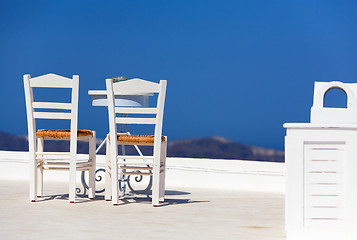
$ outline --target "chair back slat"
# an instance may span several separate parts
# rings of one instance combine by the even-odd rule
[[[120,113],[137,114],[156,114],[158,113],[158,109],[156,108],[140,108],[120,107],[115,107],[115,113]]]
[[[136,78],[132,79],[115,83],[113,83],[113,90],[116,96],[117,95],[131,95],[139,93],[144,94],[160,93],[160,84]]]
[[[24,75],[24,83],[26,102],[28,124],[29,144],[30,149],[36,149],[32,146],[36,144],[36,119],[56,119],[70,121],[71,141],[70,151],[72,155],[76,155],[77,139],[78,103],[79,77],[78,75],[74,75],[72,79],[52,74],[47,74],[45,75],[33,78],[29,75]],[[34,102],[33,88],[70,88],[71,101],[70,103],[52,102]],[[47,109],[42,111],[34,111],[37,109]],[[51,111],[52,110],[60,110],[58,111]]]
[[[55,112],[34,112],[33,115],[35,119],[71,119],[71,113]]]
[[[66,103],[48,102],[33,102],[32,105],[33,108],[36,109],[42,109],[40,108],[49,109],[59,109],[68,110],[72,109],[72,104],[70,103]]]
[[[156,118],[139,118],[121,117],[117,117],[115,118],[116,124],[156,124]]]
[[[72,79],[56,75],[57,74],[47,74],[45,75],[33,78],[30,79],[30,87],[38,87],[57,88],[72,88],[73,86],[73,81]]]
[[[151,82],[139,79],[132,79],[116,83],[113,83],[113,79],[107,79],[108,108],[110,128],[110,132],[114,137],[117,131],[117,124],[132,124],[155,125],[155,138],[154,142],[161,143],[162,125],[166,86],[166,80],[162,80],[158,83]],[[125,107],[115,106],[114,97],[120,95],[126,96],[131,95],[139,95],[146,94],[154,97],[154,93],[157,93],[157,98],[156,107]],[[127,114],[129,115],[124,117],[122,116],[115,116],[118,114]],[[130,114],[134,114],[135,116],[130,116]],[[153,115],[155,116],[144,116],[146,115]],[[141,114],[142,116],[136,116]]]
[[[135,79],[127,80],[122,82],[114,83],[112,79],[106,79],[108,107],[109,127],[110,131],[107,146],[107,165],[110,170],[111,179],[112,201],[115,206],[118,202],[118,175],[126,174],[129,175],[148,175],[152,176],[152,187],[153,205],[156,206],[159,204],[159,196],[163,200],[166,157],[166,141],[162,142],[162,128],[164,104],[166,88],[166,80],[161,80],[159,84],[139,79]],[[128,141],[127,143],[125,139],[118,139],[117,124],[122,124],[121,129],[126,128],[126,124],[150,124],[154,125],[154,138],[152,143],[152,135],[150,135],[150,142],[146,141],[143,135],[138,135],[136,141]],[[119,106],[120,102],[114,99],[120,99],[120,95],[126,97],[131,95],[139,97],[143,95],[157,97],[156,108],[134,107],[130,108],[126,107],[115,106],[116,102]],[[123,156],[118,156],[118,144],[125,145],[134,145],[140,156],[127,156],[123,150]],[[153,155],[143,157],[139,150],[137,145],[151,145],[153,148]],[[140,167],[144,166],[148,167],[148,165],[153,169],[149,172],[135,171],[133,167],[139,166]],[[125,167],[132,167],[132,170],[124,171],[125,168],[118,171],[118,164],[120,168],[124,164]],[[122,117],[117,117],[117,114],[122,114]],[[132,135],[128,132],[123,135]],[[155,115],[150,117],[145,115]]]

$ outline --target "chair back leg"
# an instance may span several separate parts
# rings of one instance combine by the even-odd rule
[[[37,197],[39,197],[43,195],[43,165],[42,161],[39,165],[36,161],[37,167]],[[39,152],[43,152],[44,150],[44,142],[43,138],[37,138],[37,151]]]
[[[165,187],[166,169],[166,157],[167,145],[167,141],[163,141],[165,142],[162,142],[160,164],[162,167],[160,170],[160,175],[159,192],[159,202],[162,203],[164,202],[165,194]]]
[[[96,152],[95,154],[96,148],[96,134],[94,130],[93,132],[93,136],[90,137],[89,142],[89,158],[91,162],[91,168],[89,171],[89,185],[88,198],[93,199],[95,198],[95,186],[96,178],[95,180],[96,166]]]

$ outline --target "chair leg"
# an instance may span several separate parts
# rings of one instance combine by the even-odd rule
[[[43,195],[43,164],[42,162],[38,165],[37,166],[37,186],[37,197],[39,197]],[[44,150],[44,139],[42,138],[37,138],[37,151],[39,152],[43,152]]]
[[[153,172],[153,176],[152,193],[152,204],[155,208],[156,207],[159,205],[159,198],[160,180],[160,161],[156,161],[156,159],[154,159]]]
[[[75,154],[71,154],[70,166],[69,173],[69,197],[70,203],[74,203],[75,201],[76,183],[76,158]]]
[[[96,135],[94,131],[93,132],[93,138],[92,136],[89,140],[89,157],[92,163],[92,166],[90,170],[89,171],[89,187],[88,196],[90,199],[94,199],[95,197],[95,185],[96,179],[95,181],[96,163]]]
[[[162,203],[164,202],[165,194],[165,186],[166,168],[166,163],[167,145],[167,141],[163,141],[161,147],[160,166],[160,174],[159,193],[159,202]],[[162,165],[162,169],[161,167]]]
[[[110,201],[111,199],[111,184],[112,186],[111,179],[111,171],[110,150],[110,143],[109,139],[107,139],[106,144],[106,161],[105,178],[105,199],[106,201]]]
[[[155,208],[156,207],[159,205],[159,183],[160,185],[159,178],[160,180],[159,174],[160,168],[155,166],[154,167],[153,172],[153,176],[152,193],[152,204]]]
[[[29,152],[30,170],[30,187],[29,196],[31,201],[34,202],[37,200],[37,163],[35,157],[35,153],[31,151]]]
[[[115,145],[113,146],[111,146],[111,157],[110,155],[111,163],[111,179],[112,187],[111,185],[112,199],[112,204],[114,205],[118,205],[119,190],[118,187],[118,168],[116,152],[118,152],[112,149],[118,146]]]

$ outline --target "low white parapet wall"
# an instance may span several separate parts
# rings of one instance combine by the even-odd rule
[[[216,189],[239,191],[250,191],[285,193],[285,164],[283,163],[237,160],[209,159],[187,158],[167,158],[167,171],[166,184],[167,188],[173,188],[177,187],[182,188],[186,187],[191,188]],[[0,151],[0,181],[8,180],[23,181],[28,181],[29,177],[27,152]],[[58,181],[63,182],[68,181],[68,172],[62,171],[46,171],[44,175],[44,181]],[[97,155],[97,168],[105,168],[105,155]]]

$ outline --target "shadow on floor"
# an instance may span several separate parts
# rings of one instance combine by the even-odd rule
[[[190,195],[191,193],[189,192],[173,190],[166,190],[165,193],[166,199],[165,197],[165,202],[160,204],[159,207],[171,205],[186,204],[209,202],[210,201],[202,201],[192,200],[188,198],[172,198],[173,196],[177,196]],[[136,203],[147,204],[151,204],[151,198],[146,196],[145,194],[137,194],[129,193],[123,197],[120,197],[118,206],[123,205]],[[105,201],[104,195],[99,195],[97,194],[94,200],[90,200],[87,195],[77,195],[75,204],[82,203],[87,203],[97,201]],[[58,194],[56,195],[48,195],[39,197],[36,202],[42,202],[56,199],[68,201],[69,195],[67,194]],[[150,194],[151,196],[151,191]]]

